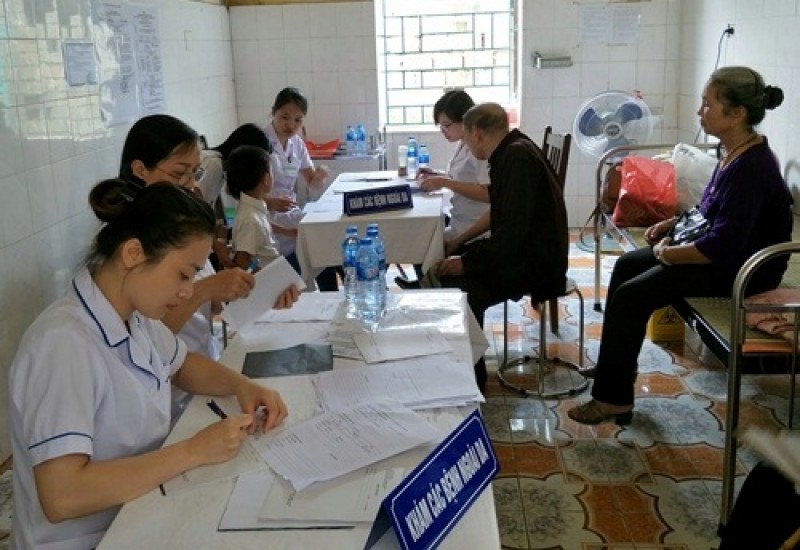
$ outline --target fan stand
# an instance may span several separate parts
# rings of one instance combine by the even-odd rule
[[[607,232],[602,235],[600,241],[600,250],[601,254],[614,255],[621,255],[624,251],[622,247],[617,240],[612,237]],[[580,251],[595,253],[595,239],[593,233],[586,234],[585,230],[581,230],[576,246]]]

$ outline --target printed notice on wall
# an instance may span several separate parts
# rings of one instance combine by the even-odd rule
[[[135,54],[138,72],[138,87],[140,103],[140,115],[147,115],[165,112],[165,103],[160,43],[158,31],[157,5],[130,5],[134,27],[135,45]]]
[[[617,46],[635,44],[639,43],[640,7],[621,4],[601,4],[593,3],[582,5],[580,9],[580,22],[581,42],[582,46],[601,45]]]
[[[123,0],[92,0],[92,13],[95,50],[98,66],[101,117],[107,127],[131,122],[144,115],[165,110],[160,44],[158,37],[157,5],[132,4]]]
[[[93,42],[86,40],[74,40],[70,39],[63,42],[63,52],[65,68],[65,74],[68,84],[73,87],[91,84],[97,84],[97,64]]]

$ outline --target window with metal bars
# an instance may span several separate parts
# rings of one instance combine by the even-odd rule
[[[432,107],[446,89],[461,88],[468,92],[476,102],[493,101],[512,108],[517,102],[518,78],[518,17],[517,0],[375,0],[377,37],[379,93],[381,123],[393,127],[433,124]]]

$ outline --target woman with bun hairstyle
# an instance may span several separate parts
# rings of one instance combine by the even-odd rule
[[[288,410],[278,393],[190,350],[159,320],[190,298],[195,290],[193,278],[206,262],[216,221],[210,206],[175,185],[164,183],[144,187],[116,178],[98,183],[90,193],[90,205],[102,223],[83,267],[78,270],[67,293],[39,315],[22,338],[9,375],[9,421],[14,462],[13,475],[15,508],[11,548],[95,548],[123,503],[139,497],[186,470],[232,459],[249,433],[271,430],[285,419]],[[161,448],[170,428],[171,385],[189,392],[220,396],[236,396],[242,412],[211,424],[186,440]],[[255,412],[263,407],[267,414],[263,416]]]
[[[197,185],[204,175],[201,169],[201,153],[198,134],[184,122],[169,115],[158,114],[144,117],[136,122],[130,129],[123,147],[119,176],[139,186],[145,186],[164,181],[183,187],[199,195]],[[224,269],[216,273],[210,262],[205,262],[195,277],[195,289],[189,299],[180,302],[164,316],[163,321],[167,326],[184,339],[190,350],[202,353],[215,360],[220,356],[217,343],[210,329],[212,316],[221,312],[223,303],[247,297],[255,284],[254,276],[241,268]],[[298,290],[292,285],[284,291],[275,304],[275,308],[286,308],[292,305],[299,295]]]
[[[570,418],[585,425],[608,421],[626,424],[632,420],[637,361],[645,335],[647,321],[655,310],[684,297],[730,296],[736,274],[748,258],[765,247],[790,240],[792,229],[791,195],[783,178],[779,164],[765,137],[755,130],[767,111],[777,107],[784,101],[781,88],[766,86],[760,74],[748,67],[732,66],[716,70],[705,85],[698,114],[704,133],[718,138],[724,152],[704,193],[699,208],[709,223],[708,232],[691,243],[673,244],[668,236],[677,219],[664,220],[647,229],[645,235],[651,246],[624,254],[616,262],[608,288],[602,336],[596,366],[585,370],[585,375],[593,377],[592,400],[569,411]],[[767,263],[752,276],[747,291],[748,295],[777,288],[789,260],[784,257]]]

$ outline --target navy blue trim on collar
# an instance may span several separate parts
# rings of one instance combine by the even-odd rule
[[[130,336],[123,337],[118,343],[111,343],[107,334],[104,328],[82,295],[74,279],[73,278],[72,285],[81,303],[87,312],[94,321],[102,335],[104,340],[109,347],[115,348],[125,343],[127,344],[127,349],[130,362],[134,367],[156,380],[157,390],[161,389],[162,380],[150,370],[139,365],[133,359],[130,346]],[[149,361],[151,368],[153,361],[153,355],[151,350]],[[137,325],[140,324],[137,317]],[[177,349],[175,354],[177,356]]]

